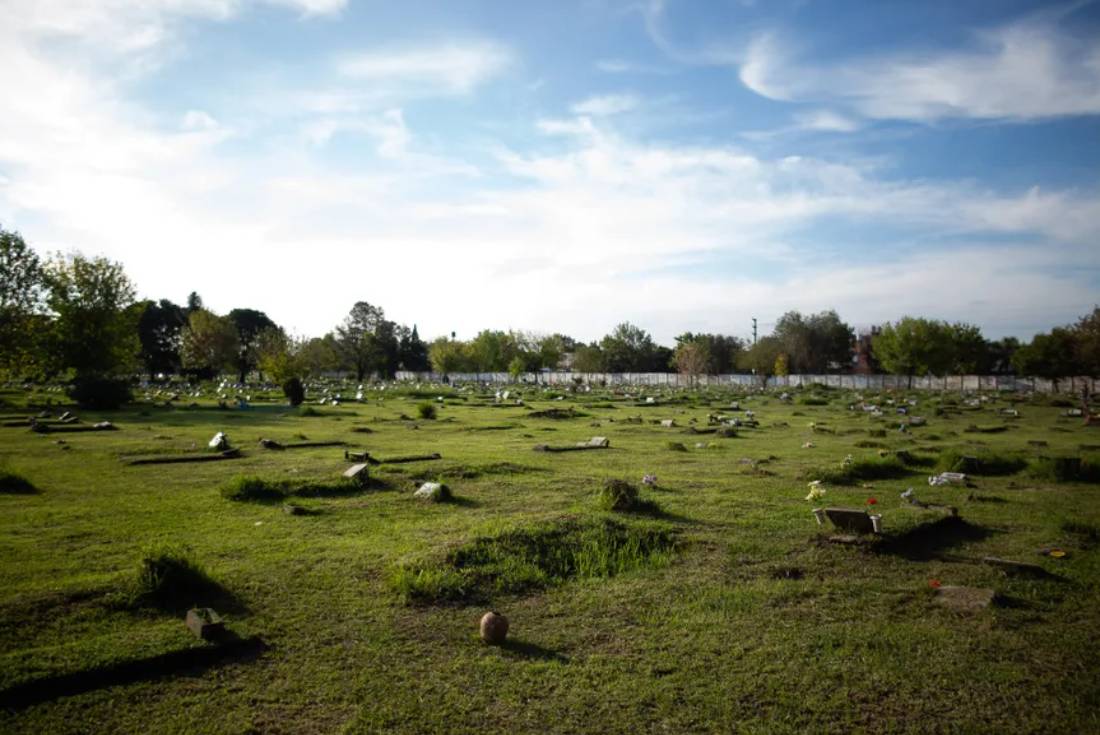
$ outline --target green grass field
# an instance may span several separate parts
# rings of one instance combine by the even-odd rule
[[[273,401],[220,411],[209,397],[194,408],[141,404],[116,412],[80,415],[83,425],[110,419],[119,431],[37,434],[21,426],[0,427],[0,466],[34,486],[5,481],[0,496],[0,727],[4,732],[403,733],[462,732],[740,733],[971,732],[1098,733],[1100,727],[1100,486],[1095,482],[1100,436],[1048,397],[991,396],[977,407],[958,394],[864,395],[885,410],[881,417],[850,408],[855,394],[837,391],[795,392],[789,403],[772,394],[650,391],[654,404],[608,390],[566,396],[520,387],[524,405],[493,406],[492,392],[424,387],[370,392],[368,402],[292,410]],[[153,599],[139,587],[143,556],[167,546],[182,552],[209,576]],[[872,497],[884,534],[856,546],[833,544],[810,511],[814,505],[865,508]],[[266,450],[260,437],[284,443],[340,441],[380,459],[439,452],[442,459],[373,466],[365,489],[340,482],[348,463],[340,446]],[[938,604],[934,582],[995,589],[996,603],[978,612],[961,613]],[[184,612],[193,603],[217,608],[234,638],[228,644],[204,643],[184,627]],[[126,458],[208,453],[206,442],[223,430],[243,457],[202,463],[128,465]],[[757,414],[758,427],[708,434],[708,413],[746,419],[728,409],[731,399]],[[616,511],[600,495],[608,478],[636,484],[642,502],[634,510]],[[491,608],[511,619],[508,645],[482,645],[477,620]],[[270,499],[232,500],[221,491],[241,475],[277,491]],[[6,421],[35,413],[47,394],[3,393]],[[969,486],[928,487],[927,477],[962,461],[974,472]],[[1039,564],[1046,576],[1013,574],[981,562],[986,555]],[[411,495],[424,480],[440,480],[454,492],[450,502],[424,502]],[[910,486],[921,501],[958,507],[958,520],[907,504],[899,495]],[[609,449],[537,453],[535,445],[570,446],[595,436],[608,437]],[[1080,479],[1068,481],[1042,458],[1083,457]],[[888,397],[928,421],[903,433]],[[824,477],[825,497],[807,502],[808,481]],[[437,418],[419,419],[419,405],[432,400]],[[1038,553],[1050,546],[1067,552],[1061,559]]]

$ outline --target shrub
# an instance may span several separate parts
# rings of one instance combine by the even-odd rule
[[[825,406],[829,404],[828,399],[814,396],[807,396],[799,399],[799,404],[807,406]]]
[[[426,420],[434,420],[437,416],[437,410],[435,405],[430,402],[423,402],[417,405],[417,413],[420,418]]]
[[[96,376],[78,376],[68,388],[67,395],[81,407],[93,410],[113,410],[132,400],[130,385],[128,380]]]
[[[305,388],[301,380],[297,377],[292,377],[283,383],[282,389],[285,396],[293,408],[299,406],[305,401]]]
[[[0,469],[0,493],[15,494],[33,494],[38,491],[33,484],[23,476],[15,472],[3,469]]]
[[[597,494],[597,505],[604,511],[624,511],[632,509],[638,504],[639,496],[637,487],[626,481],[615,479],[607,479]]]
[[[131,603],[138,605],[146,605],[167,609],[180,609],[195,605],[207,604],[224,595],[224,590],[212,580],[197,562],[192,559],[188,550],[177,546],[160,546],[148,550],[144,553],[131,594]]]
[[[687,452],[687,447],[683,443],[679,442],[669,442],[665,445],[669,450],[683,452]]]

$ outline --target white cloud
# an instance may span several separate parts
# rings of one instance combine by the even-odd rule
[[[1094,41],[1082,41],[1048,22],[1029,20],[978,33],[972,48],[965,50],[902,53],[817,64],[797,59],[795,51],[770,34],[758,35],[749,46],[740,65],[740,79],[747,87],[761,95],[776,100],[844,103],[868,118],[930,121],[947,118],[1030,120],[1063,116],[1100,114],[1100,46]]]
[[[616,115],[638,108],[640,101],[636,95],[625,94],[612,94],[600,96],[593,96],[572,105],[572,111],[578,115],[589,115],[599,117]]]
[[[860,123],[848,117],[826,109],[800,113],[794,115],[798,129],[828,132],[855,132],[861,128]]]
[[[342,74],[354,79],[388,82],[393,84],[418,86],[453,94],[466,94],[489,79],[502,73],[511,63],[511,52],[494,42],[478,41],[464,44],[452,43],[366,52],[346,56],[337,65]]]

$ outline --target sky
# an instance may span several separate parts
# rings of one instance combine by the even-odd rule
[[[452,0],[0,0],[0,228],[19,231],[40,254],[77,251],[121,261],[142,297],[182,302],[195,290],[214,311],[257,307],[297,335],[318,336],[338,325],[356,301],[369,301],[428,338],[452,332],[465,339],[486,328],[560,332],[589,342],[628,320],[667,344],[684,331],[750,335],[754,316],[765,335],[783,312],[833,309],[858,329],[909,315],[975,323],[991,338],[1031,335],[1074,320],[1100,302],[1100,2],[755,0],[555,0],[523,2]]]

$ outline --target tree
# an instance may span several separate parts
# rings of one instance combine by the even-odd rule
[[[954,343],[951,329],[946,323],[921,318],[905,317],[894,324],[885,324],[872,341],[872,349],[877,360],[886,371],[899,375],[943,375],[948,373],[954,365]]]
[[[255,356],[257,368],[272,380],[282,385],[294,377],[300,377],[302,371],[298,355],[300,345],[295,343],[281,327],[268,327],[260,332],[255,339]]]
[[[707,343],[701,341],[683,341],[677,347],[674,354],[674,360],[676,367],[680,374],[687,375],[693,387],[698,376],[707,372],[711,357]]]
[[[238,342],[238,350],[235,363],[238,374],[238,383],[244,383],[248,375],[256,366],[256,359],[257,337],[261,332],[278,327],[264,312],[252,309],[243,309],[239,308],[231,310],[227,316],[237,330]]]
[[[400,337],[398,346],[399,364],[404,370],[419,372],[429,370],[428,345],[422,341],[418,333],[415,323],[410,333],[404,326],[398,329]]]
[[[607,371],[607,365],[602,350],[598,344],[594,343],[589,345],[578,345],[574,351],[573,371],[581,373],[602,373]]]
[[[341,357],[339,344],[334,334],[330,332],[321,337],[313,338],[305,341],[297,349],[297,359],[304,376],[316,376],[341,370]]]
[[[980,328],[974,325],[959,322],[947,326],[951,342],[952,361],[951,372],[958,374],[986,374],[990,369],[990,358],[989,345],[981,333]]]
[[[714,375],[730,372],[736,368],[738,355],[744,348],[743,342],[736,337],[718,334],[710,334],[686,332],[675,338],[678,345],[688,342],[700,343],[706,350],[709,357],[705,372]]]
[[[513,381],[518,381],[521,375],[525,372],[526,364],[524,360],[520,355],[516,355],[508,365],[508,372]]]
[[[187,323],[186,310],[166,299],[162,299],[158,302],[150,301],[141,302],[138,323],[138,332],[141,361],[151,378],[160,373],[176,373],[181,369],[180,344],[182,330]]]
[[[185,310],[188,316],[193,312],[204,309],[203,301],[200,295],[197,292],[193,291],[188,296]]]
[[[1075,343],[1074,348],[1074,354],[1077,369],[1081,374],[1093,376],[1100,376],[1100,307],[1095,307],[1090,314],[1081,317],[1073,327]]]
[[[55,368],[73,370],[79,378],[110,376],[133,368],[140,348],[136,328],[139,315],[133,308],[135,289],[120,264],[101,257],[87,258],[79,254],[53,258],[46,267],[46,280],[49,290],[46,304],[54,316],[49,336]]]
[[[36,326],[41,324],[46,283],[44,270],[36,253],[28,247],[22,237],[16,232],[9,232],[0,228],[0,346],[0,372],[24,371],[36,364],[35,351],[36,335],[42,333]]]
[[[779,355],[783,353],[781,340],[774,336],[767,336],[760,339],[751,347],[739,354],[739,368],[750,371],[761,379],[762,385],[774,372]]]
[[[462,371],[469,363],[464,343],[441,336],[429,345],[429,357],[433,370],[446,376],[454,372]]]
[[[356,375],[357,380],[362,381],[364,377],[376,371],[392,379],[397,369],[399,348],[396,323],[386,320],[383,309],[364,302],[357,302],[352,308],[342,325],[335,330],[343,358]]]
[[[562,357],[566,352],[571,351],[568,347],[569,343],[576,344],[567,337],[560,334],[547,335],[537,339],[537,351],[538,367],[543,368],[556,369],[561,361]]]
[[[798,311],[787,312],[779,319],[773,332],[787,355],[789,367],[797,372],[819,374],[845,367],[850,363],[854,333],[851,327],[842,321],[834,310],[828,310],[804,318]]]
[[[606,368],[609,372],[640,372],[652,369],[656,347],[647,331],[626,322],[620,324],[608,335],[601,340],[600,347],[604,356]]]
[[[1075,356],[1076,341],[1073,332],[1069,328],[1057,327],[1047,334],[1037,334],[1029,344],[1020,347],[1012,356],[1012,364],[1017,374],[1023,376],[1035,376],[1051,379],[1071,376],[1078,372],[1078,365]]]
[[[208,379],[213,377],[222,371],[235,365],[239,349],[237,328],[227,317],[220,317],[203,308],[190,313],[187,327],[182,331],[181,354],[183,366],[197,375]]]

